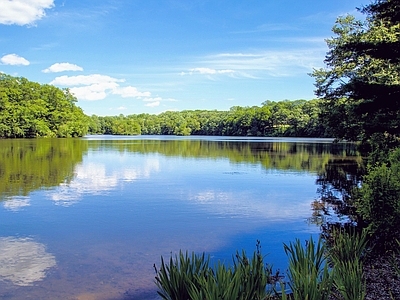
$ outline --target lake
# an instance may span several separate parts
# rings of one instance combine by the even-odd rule
[[[153,265],[160,266],[160,256],[167,258],[181,250],[209,253],[213,262],[220,260],[230,263],[235,252],[244,249],[251,255],[259,239],[268,263],[284,272],[287,262],[282,245],[298,238],[304,240],[319,234],[321,218],[312,209],[312,202],[320,197],[317,181],[333,161],[344,161],[357,166],[361,159],[352,144],[335,144],[329,139],[241,138],[235,137],[115,136],[89,136],[81,139],[30,139],[0,140],[0,299],[157,299]]]

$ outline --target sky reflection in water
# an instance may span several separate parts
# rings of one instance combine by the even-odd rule
[[[320,230],[317,226],[308,224],[307,220],[311,215],[310,203],[317,198],[316,172],[311,170],[266,168],[254,159],[234,161],[223,155],[172,155],[157,151],[131,150],[112,144],[92,145],[90,140],[82,159],[73,168],[73,175],[55,187],[36,190],[24,196],[17,195],[5,197],[0,215],[3,225],[0,241],[0,280],[0,287],[18,299],[23,291],[16,287],[34,284],[43,291],[51,291],[47,299],[70,296],[91,295],[96,299],[108,299],[126,294],[133,295],[139,291],[155,290],[153,263],[159,264],[160,254],[167,257],[180,249],[199,252],[206,251],[214,258],[230,262],[232,254],[239,249],[254,250],[257,239],[261,240],[262,247],[277,268],[285,269],[286,263],[282,243],[299,238],[304,239]],[[45,298],[38,288],[30,287],[29,294]],[[15,289],[6,283],[13,282]]]

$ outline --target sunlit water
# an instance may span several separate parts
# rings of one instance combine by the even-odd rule
[[[316,182],[317,176],[329,159],[343,155],[347,150],[332,150],[330,140],[214,138],[208,137],[179,138],[175,137],[89,137],[78,140],[0,140],[0,175],[2,180],[0,210],[0,299],[157,299],[153,264],[160,265],[160,256],[168,257],[182,250],[210,253],[213,262],[220,260],[230,263],[236,251],[244,249],[250,254],[255,250],[256,241],[260,240],[267,261],[284,272],[287,262],[282,245],[297,238],[304,240],[319,233],[319,227],[308,220],[312,215],[311,202],[318,198]]]

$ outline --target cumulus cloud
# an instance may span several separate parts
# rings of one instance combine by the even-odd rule
[[[32,24],[36,21],[42,19],[46,15],[45,10],[54,7],[54,0],[0,0],[0,24],[10,25],[14,24],[19,25],[27,25]]]
[[[30,64],[30,62],[26,59],[16,54],[6,54],[8,55],[4,55],[0,60],[2,64],[9,65],[22,65],[26,66]]]
[[[124,80],[122,79],[118,79],[110,77],[111,76],[97,74],[93,74],[91,75],[87,75],[69,76],[65,75],[57,77],[49,84],[68,86],[83,85],[101,84],[105,84],[108,88],[111,86],[117,87],[118,85],[117,81],[118,82],[124,82]]]
[[[139,92],[136,87],[128,86],[126,87],[118,87],[113,90],[112,93],[115,94],[122,95],[120,96],[124,98],[131,97],[137,98],[140,97],[150,97],[151,93],[149,92]]]
[[[88,100],[90,101],[101,100],[105,98],[110,94],[119,95],[124,98],[135,98],[150,97],[151,93],[147,91],[143,92],[139,91],[136,87],[130,86],[121,87],[119,84],[125,82],[125,80],[111,77],[106,75],[96,74],[90,75],[68,76],[64,75],[55,78],[50,84],[70,87],[70,91],[80,100]]]
[[[83,71],[83,68],[75,64],[67,63],[56,63],[50,66],[50,67],[43,70],[42,71],[42,72],[47,73],[54,73],[68,71]]]

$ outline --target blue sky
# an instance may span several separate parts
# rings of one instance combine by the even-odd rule
[[[30,80],[70,89],[78,99],[77,103],[86,114],[109,115],[148,113],[155,114],[169,110],[206,109],[228,110],[232,106],[258,106],[266,100],[314,99],[313,78],[307,75],[314,68],[322,67],[327,48],[324,39],[332,36],[331,29],[337,17],[348,13],[359,16],[355,8],[370,3],[365,0],[150,0],[0,0],[0,71],[15,76],[23,76]]]

